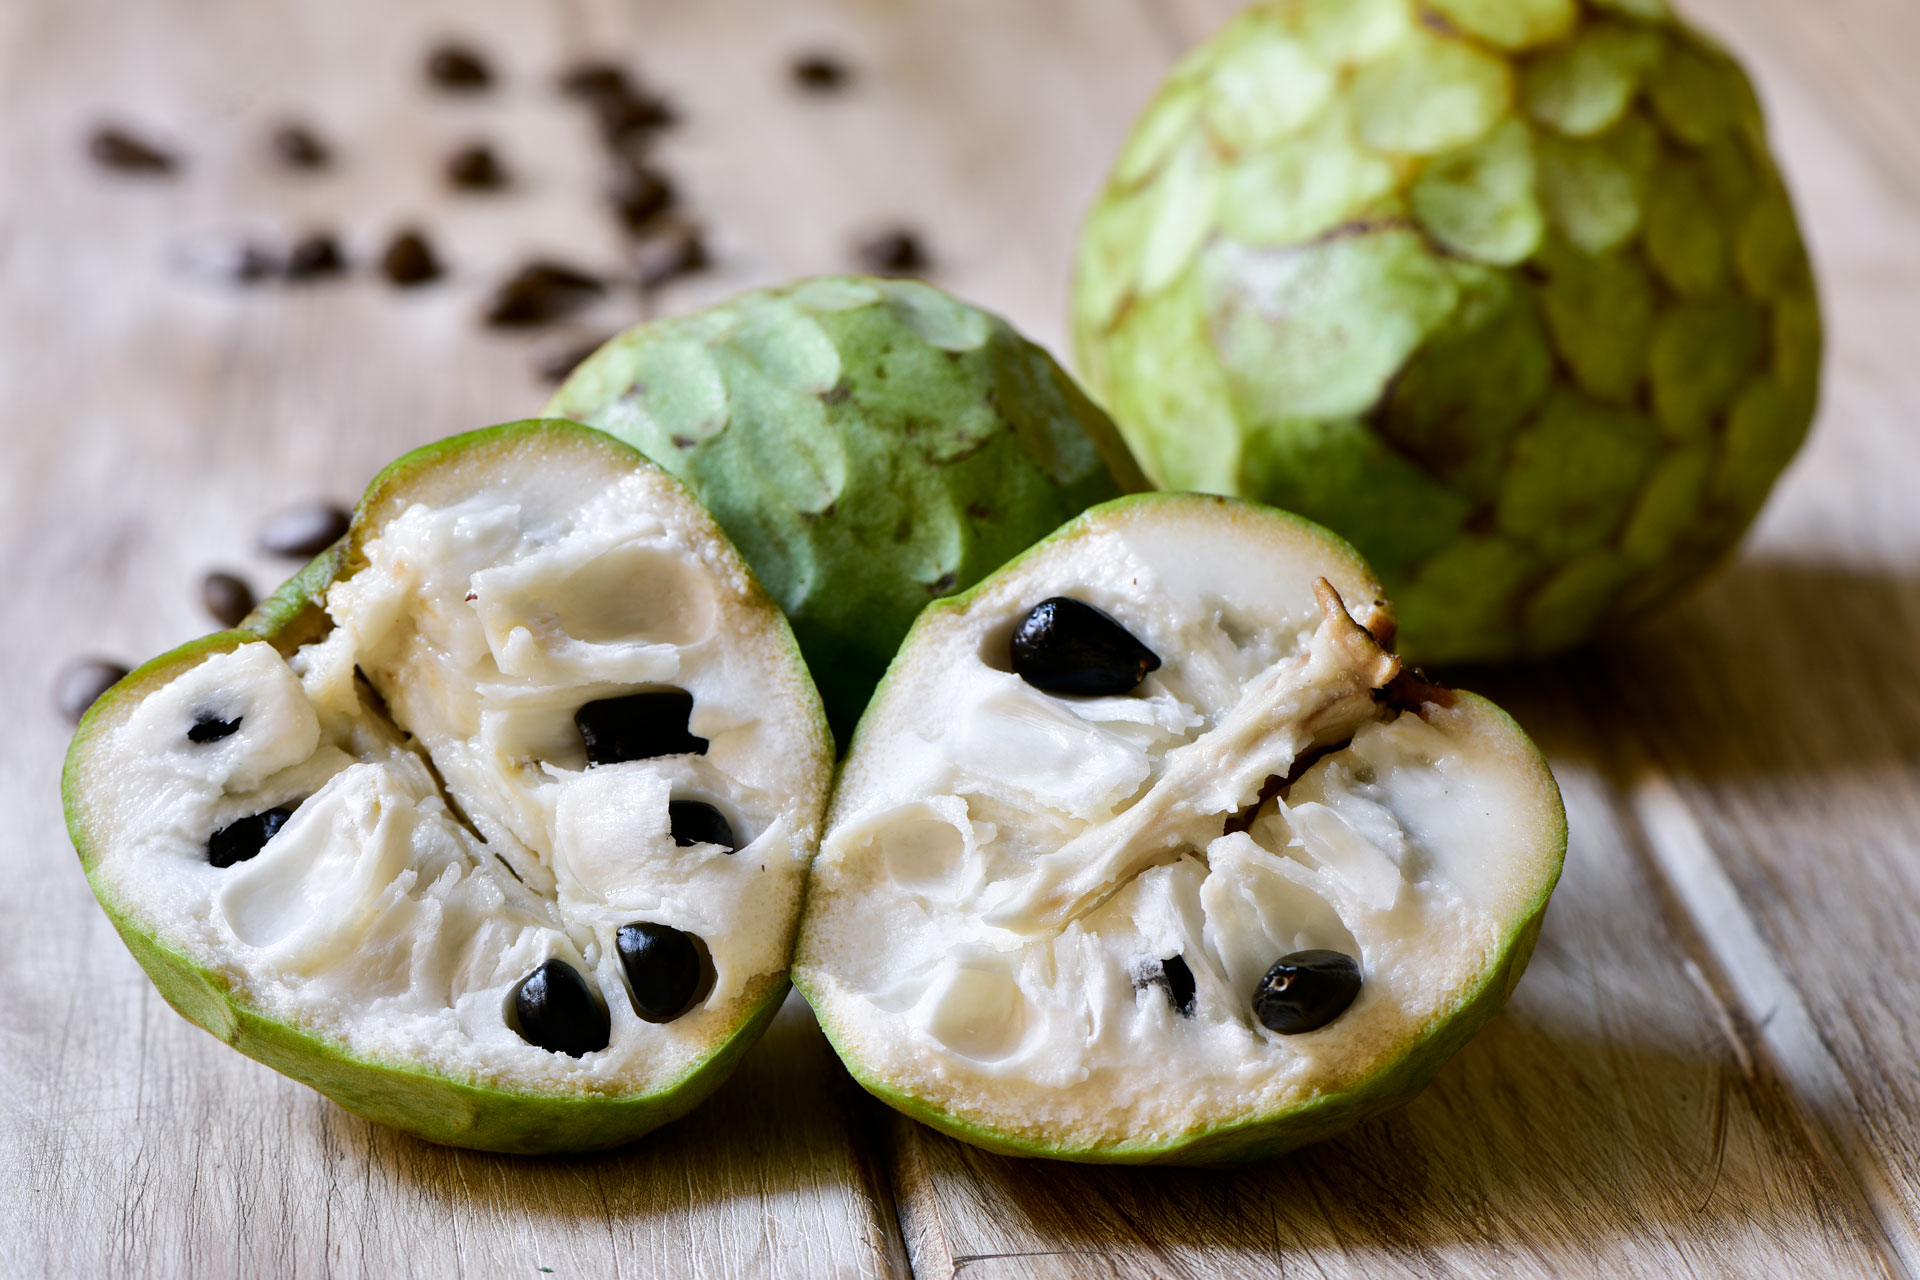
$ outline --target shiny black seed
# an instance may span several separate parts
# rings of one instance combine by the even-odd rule
[[[1183,1017],[1194,1016],[1196,985],[1192,971],[1183,956],[1177,954],[1151,965],[1135,979],[1135,987],[1160,986],[1173,1009]]]
[[[346,532],[350,524],[350,514],[336,505],[325,503],[311,503],[284,511],[269,520],[259,531],[258,542],[262,550],[272,554],[290,557],[306,557],[316,555],[331,545]]]
[[[270,137],[270,145],[275,156],[284,164],[291,168],[313,170],[325,168],[331,162],[331,151],[321,138],[309,128],[299,122],[287,122],[276,127]]]
[[[816,52],[796,57],[790,67],[792,77],[797,86],[809,92],[830,93],[843,88],[852,75],[846,64],[830,53]]]
[[[668,180],[651,167],[637,163],[624,163],[616,166],[607,184],[607,196],[622,224],[631,232],[638,233],[673,204],[676,195]]]
[[[669,802],[669,818],[671,833],[676,845],[684,847],[702,843],[720,845],[730,853],[736,850],[738,846],[732,827],[724,815],[714,806],[698,801],[674,800]]]
[[[574,968],[559,959],[548,959],[515,987],[513,997],[518,1032],[524,1040],[547,1051],[576,1057],[606,1048],[610,1039],[610,1017],[586,982]]]
[[[688,1011],[700,994],[705,979],[701,945],[694,936],[667,925],[650,922],[636,922],[622,926],[616,934],[616,944],[635,1007],[641,1017],[652,1022],[669,1022]]]
[[[67,665],[55,679],[54,704],[61,715],[76,724],[92,704],[112,686],[129,673],[129,668],[121,663],[99,658],[84,658]]]
[[[417,229],[407,228],[396,234],[383,252],[380,264],[381,270],[390,283],[404,287],[428,282],[440,276],[443,269],[424,234]]]
[[[1032,608],[1016,627],[1011,644],[1012,670],[1028,683],[1049,692],[1092,696],[1124,694],[1134,689],[1148,673],[1161,667],[1161,659],[1111,616],[1088,603],[1065,597],[1052,597]]]
[[[223,868],[253,858],[292,816],[292,809],[277,807],[239,820],[215,832],[209,840],[209,861],[215,868]]]
[[[229,628],[236,627],[254,609],[255,597],[250,585],[237,575],[223,571],[215,571],[207,574],[202,580],[201,593],[202,602],[208,614],[223,626]]]
[[[598,278],[556,263],[537,261],[526,264],[499,286],[489,300],[484,315],[487,324],[498,327],[530,327],[552,322],[589,304],[606,289]]]
[[[917,234],[908,228],[893,228],[867,238],[856,245],[856,254],[862,266],[871,273],[882,275],[904,275],[922,271],[930,266],[930,258]]]
[[[502,189],[509,184],[509,175],[490,147],[484,144],[474,144],[458,150],[448,158],[445,169],[448,182],[455,188],[472,191],[490,191]]]
[[[429,52],[425,68],[427,77],[431,83],[443,89],[461,92],[477,91],[488,87],[493,79],[490,67],[478,53],[469,47],[453,42],[447,42],[439,45]]]
[[[221,740],[233,734],[240,728],[244,717],[237,716],[230,720],[223,720],[214,715],[202,713],[189,728],[186,735],[190,742],[201,744]]]
[[[1253,1008],[1262,1025],[1275,1032],[1289,1035],[1313,1031],[1331,1022],[1349,1007],[1362,989],[1362,974],[1357,960],[1343,953],[1330,950],[1306,950],[1282,956],[1265,975],[1253,996]]]
[[[688,728],[693,705],[692,695],[683,690],[667,689],[599,700],[582,705],[574,717],[583,739],[590,766],[679,754],[706,754],[709,740],[692,735]]]
[[[104,167],[123,172],[157,175],[171,174],[180,163],[173,153],[124,129],[110,125],[97,128],[89,137],[89,153],[95,162]]]
[[[334,236],[326,232],[315,232],[296,241],[289,251],[284,268],[285,277],[290,281],[304,281],[338,275],[346,271],[346,261]]]
[[[680,276],[704,269],[710,263],[701,229],[697,224],[681,217],[665,217],[656,221],[645,236],[636,243],[631,256],[633,280],[643,291],[658,288]]]

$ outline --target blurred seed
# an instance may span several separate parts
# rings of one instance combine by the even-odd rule
[[[316,501],[285,510],[268,520],[258,532],[258,544],[262,550],[271,554],[289,557],[311,557],[328,548],[345,533],[350,524],[350,514],[338,505]]]
[[[791,76],[797,86],[806,91],[816,93],[832,93],[844,88],[851,77],[850,69],[833,54],[822,52],[813,52],[796,57],[790,65]]]
[[[416,228],[406,228],[396,234],[389,243],[381,258],[381,270],[389,281],[398,286],[410,286],[424,283],[441,276],[443,269],[424,234]]]
[[[593,338],[550,349],[536,360],[535,368],[538,375],[544,381],[555,384],[562,382],[582,363],[614,335],[605,334]]]
[[[623,225],[631,232],[638,233],[673,204],[675,193],[669,181],[657,171],[642,163],[628,162],[617,164],[607,184],[607,195]]]
[[[237,627],[253,609],[256,602],[254,593],[246,581],[233,573],[213,570],[202,579],[201,590],[202,602],[209,615],[226,628]]]
[[[282,265],[277,254],[245,236],[223,233],[196,237],[184,242],[175,250],[174,259],[182,270],[193,276],[208,280],[229,283],[257,283],[280,273]]]
[[[931,263],[919,236],[909,228],[899,227],[886,230],[861,241],[856,247],[856,254],[862,266],[871,273],[882,275],[903,275],[924,271]]]
[[[701,270],[710,264],[701,229],[691,221],[677,217],[667,217],[657,221],[647,234],[637,242],[631,255],[634,282],[644,291],[657,288],[680,276]]]
[[[603,95],[630,92],[630,85],[623,70],[615,64],[603,61],[590,60],[576,64],[565,71],[558,78],[558,84],[563,93],[571,97],[590,99]]]
[[[498,327],[531,327],[552,322],[584,307],[605,290],[605,285],[595,277],[549,261],[535,261],[525,265],[495,290],[486,307],[484,317],[487,324]]]
[[[179,167],[180,161],[174,153],[119,126],[104,125],[95,129],[89,139],[89,154],[98,165],[121,172],[154,175],[171,174]]]
[[[54,703],[60,714],[70,722],[77,723],[92,704],[114,684],[128,674],[129,668],[121,663],[98,657],[87,657],[70,662],[56,677],[54,689]]]
[[[458,189],[474,191],[502,189],[509,184],[509,175],[490,147],[484,144],[473,144],[457,151],[446,161],[446,176],[449,184]]]
[[[633,89],[623,84],[618,90],[594,94],[588,101],[597,118],[604,142],[610,147],[621,149],[677,122],[677,114],[665,98]]]
[[[450,41],[438,45],[429,52],[426,63],[426,74],[430,82],[440,88],[457,92],[472,92],[485,89],[492,84],[493,76],[490,67],[481,55],[469,46]]]
[[[307,281],[342,274],[348,267],[334,236],[327,232],[313,232],[296,241],[289,251],[284,270],[286,279],[296,282]]]
[[[275,128],[270,137],[271,150],[280,162],[291,168],[307,170],[323,169],[329,165],[332,158],[330,148],[309,128],[298,122],[285,122]]]

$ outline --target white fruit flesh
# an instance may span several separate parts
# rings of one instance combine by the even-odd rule
[[[460,501],[398,509],[362,548],[366,564],[327,592],[331,631],[284,659],[264,641],[207,659],[148,696],[98,749],[95,777],[109,819],[92,874],[146,933],[225,979],[262,1013],[342,1043],[352,1054],[502,1088],[627,1095],[666,1087],[699,1065],[783,979],[807,863],[814,847],[830,759],[816,700],[778,616],[706,514],[659,472],[546,460],[540,480],[482,484]],[[573,713],[586,702],[664,687],[693,695],[689,732],[710,742],[706,752],[589,766]],[[630,1001],[614,939],[622,924],[657,921],[699,937],[712,959],[712,988],[690,1012],[665,1024],[641,1020]],[[609,1047],[577,1059],[528,1044],[512,1027],[512,990],[532,969],[557,956],[598,991],[612,1021]],[[220,827],[277,806],[298,807],[257,856],[224,869],[209,865],[208,837]],[[669,799],[710,803],[728,819],[740,848],[676,844],[668,830]],[[240,721],[229,737],[194,744],[186,730],[205,717]]]
[[[1558,792],[1524,736],[1477,699],[1397,713],[1372,695],[1398,668],[1344,609],[1368,620],[1379,588],[1351,552],[1317,529],[1261,509],[1193,497],[1134,500],[1081,521],[956,606],[924,614],[858,734],[834,798],[800,942],[795,974],[857,1073],[977,1128],[1052,1150],[1169,1144],[1357,1086],[1388,1067],[1479,987],[1558,874]],[[1070,596],[1104,609],[1164,660],[1131,695],[1057,697],[1011,672],[1008,637],[1026,611],[1050,596]],[[1357,957],[1365,983],[1352,1007],[1320,1031],[1280,1036],[1255,1018],[1253,991],[1281,955],[1319,947]],[[1182,1016],[1154,976],[1171,956],[1184,957],[1196,984],[1191,1016]],[[1273,795],[1305,751],[1336,747]]]

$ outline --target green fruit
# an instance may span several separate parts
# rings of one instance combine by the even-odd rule
[[[784,620],[707,514],[677,484],[623,444],[574,423],[529,421],[457,437],[404,456],[373,481],[346,535],[243,623],[148,662],[92,706],[73,741],[63,781],[69,828],[96,897],[170,1005],[221,1039],[362,1115],[439,1142],[515,1153],[614,1146],[684,1113],[712,1090],[776,1012],[833,760],[823,714]]]
[[[914,617],[929,600],[963,589],[1090,504],[1145,485],[1112,425],[1046,354],[997,318],[920,283],[858,278],[823,278],[745,295],[695,315],[642,325],[611,341],[572,374],[546,412],[588,423],[627,441],[685,483],[714,515],[790,619],[839,736],[844,740]]]
[[[835,790],[796,950],[794,978],[855,1078],[893,1106],[963,1140],[1005,1153],[1105,1162],[1221,1163],[1277,1154],[1408,1099],[1498,1009],[1523,971],[1565,854],[1565,812],[1548,766],[1517,726],[1490,703],[1406,676],[1386,648],[1393,618],[1366,563],[1328,530],[1259,504],[1201,495],[1148,494],[1097,506],[963,595],[928,606],[914,626],[858,728]]]
[[[1649,0],[1276,0],[1245,10],[1178,66],[1137,123],[1083,229],[1075,286],[1075,338],[1082,369],[1156,484],[1261,498],[1333,526],[1371,559],[1403,611],[1403,650],[1420,661],[1505,658],[1554,652],[1679,593],[1731,549],[1804,436],[1816,406],[1822,330],[1810,268],[1746,78],[1726,54]]]

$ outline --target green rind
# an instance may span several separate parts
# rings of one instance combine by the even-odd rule
[[[512,1154],[547,1154],[600,1149],[624,1144],[689,1112],[722,1083],[775,1016],[788,988],[787,981],[772,981],[731,1034],[680,1078],[642,1095],[537,1094],[476,1085],[400,1064],[357,1057],[336,1041],[276,1020],[255,1008],[221,976],[150,937],[95,876],[95,819],[87,802],[88,751],[96,733],[198,661],[264,639],[285,654],[325,632],[325,589],[356,563],[367,513],[425,467],[494,446],[536,447],[540,441],[586,442],[651,466],[635,449],[579,423],[535,419],[465,433],[415,450],[384,469],[366,491],[349,533],[291,578],[244,620],[242,627],[202,637],[141,665],[94,703],[76,730],[62,773],[63,804],[70,836],[95,895],[133,956],[174,1010],[235,1049],[314,1089],[358,1115],[437,1143]],[[812,712],[819,737],[827,737],[826,716],[815,699]],[[796,663],[802,660],[789,630],[785,641]]]
[[[1393,1062],[1355,1088],[1321,1095],[1304,1104],[1193,1136],[1157,1143],[1116,1143],[1082,1146],[1048,1145],[968,1120],[898,1089],[864,1067],[801,967],[792,978],[844,1065],[865,1090],[900,1112],[961,1141],[1003,1155],[1103,1164],[1219,1166],[1269,1158],[1331,1135],[1413,1099],[1504,1004],[1530,961],[1550,897],[1564,866],[1568,832],[1564,802],[1544,756],[1511,716],[1487,699],[1465,691],[1454,691],[1455,698],[1491,721],[1527,753],[1546,797],[1550,795],[1555,819],[1548,837],[1552,868],[1535,897],[1514,922],[1475,986],[1466,992]],[[1329,549],[1365,568],[1364,558],[1339,534],[1295,514],[1246,500],[1195,494],[1146,494],[1116,499],[1091,509],[1002,568],[1008,574],[1049,544],[1076,535],[1081,527],[1139,504],[1207,502],[1256,509],[1324,539]],[[929,606],[915,632],[940,610],[962,610],[985,585]],[[911,630],[873,697],[871,707],[883,705],[891,679],[912,646]],[[862,736],[857,729],[847,758],[859,751]]]
[[[613,339],[573,372],[546,411],[589,423],[631,444],[685,483],[714,515],[792,622],[838,737],[844,742],[912,620],[929,600],[963,589],[1088,505],[1146,485],[1114,426],[1047,354],[999,319],[917,282],[828,276],[743,295],[694,315],[645,323]]]

